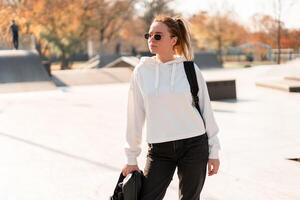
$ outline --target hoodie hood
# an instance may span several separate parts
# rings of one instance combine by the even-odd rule
[[[174,83],[176,72],[176,65],[180,64],[187,59],[183,58],[185,57],[178,56],[173,60],[163,63],[156,59],[156,56],[152,56],[154,57],[142,57],[140,61],[141,64],[145,64],[149,66],[155,67],[155,83],[154,87],[156,92],[156,95],[158,95],[158,91],[160,78],[160,69],[159,71],[160,66],[165,65],[171,65],[172,67],[171,72],[170,87],[172,92],[174,88]]]
[[[163,64],[167,64],[180,63],[186,60],[184,57],[180,56],[176,56],[175,59],[167,62],[163,63],[156,59],[156,56],[151,56],[153,57],[141,57],[140,61],[143,65],[143,63],[148,64],[157,64],[155,63]]]

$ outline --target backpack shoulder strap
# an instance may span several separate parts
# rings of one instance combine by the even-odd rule
[[[197,78],[195,70],[194,62],[192,61],[184,61],[184,67],[187,78],[190,86],[190,90],[192,95],[193,101],[193,105],[198,111],[203,121],[205,127],[206,127],[205,122],[205,121],[201,112],[201,110],[199,106],[199,100],[198,93],[199,89],[198,85]]]

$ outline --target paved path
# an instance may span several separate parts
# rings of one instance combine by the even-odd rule
[[[124,133],[126,125],[126,108],[128,83],[120,83],[66,88],[50,91],[4,94],[0,94],[0,199],[9,200],[107,200],[114,187],[120,171],[125,161],[123,151]],[[299,124],[300,110],[300,94],[296,94],[256,87],[254,83],[255,79],[266,74],[267,68],[251,68],[243,70],[211,70],[203,72],[206,77],[219,76],[233,77],[237,78],[237,85],[238,101],[220,101],[212,103],[216,118],[221,130],[220,137],[222,145],[221,161],[222,165],[218,176],[208,177],[203,193],[203,199],[208,200],[300,200],[300,163],[286,159],[300,156],[300,128]],[[178,181],[175,175],[164,200],[177,200]],[[142,155],[139,157],[140,167],[144,166],[146,147],[144,142]]]

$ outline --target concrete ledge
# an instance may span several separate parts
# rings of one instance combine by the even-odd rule
[[[223,79],[225,80],[210,80],[206,81],[209,94],[211,100],[233,99],[235,99],[237,98],[236,91],[236,84],[234,79],[227,79],[229,80]]]
[[[300,92],[300,81],[297,81],[284,79],[282,80],[269,80],[256,82],[256,85],[259,86],[268,88],[281,90],[289,92]]]
[[[300,75],[298,76],[290,76],[284,78],[288,80],[300,81]]]

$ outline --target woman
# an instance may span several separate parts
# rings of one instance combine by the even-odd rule
[[[127,157],[127,163],[122,172],[125,176],[130,173],[139,169],[137,162],[137,158],[141,151],[141,146],[142,130],[146,120],[147,141],[149,146],[146,164],[144,171],[145,178],[143,185],[141,200],[162,200],[168,187],[172,179],[176,166],[179,179],[179,200],[199,200],[201,191],[205,180],[207,170],[210,177],[218,172],[219,164],[218,152],[220,148],[218,137],[217,138],[218,127],[215,121],[211,107],[206,84],[197,66],[195,66],[199,88],[199,105],[205,122],[204,123],[198,111],[192,104],[192,98],[188,81],[184,70],[183,61],[188,60],[192,60],[192,54],[189,31],[183,19],[179,18],[173,18],[166,16],[158,16],[154,20],[150,27],[149,33],[145,34],[151,53],[156,55],[153,57],[142,57],[140,62],[134,69],[129,91],[128,102],[128,116],[126,137],[128,145],[125,149]]]

